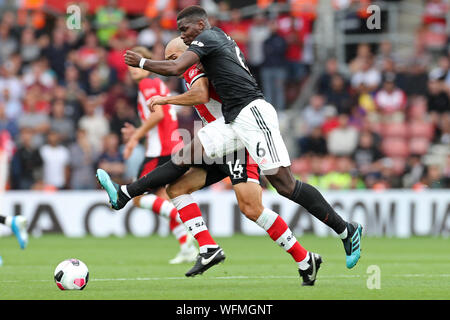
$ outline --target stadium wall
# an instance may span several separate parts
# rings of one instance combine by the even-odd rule
[[[82,237],[88,235],[100,237],[132,234],[138,236],[146,236],[156,233],[163,235],[169,235],[168,222],[145,210],[136,208],[130,203],[119,212],[114,212],[109,208],[105,191],[63,191],[51,193],[32,191],[11,191],[5,193],[0,208],[0,212],[7,214],[21,214],[29,218],[29,232],[35,236],[45,233],[62,233],[69,237]],[[364,226],[366,235],[373,236],[406,237],[415,236],[450,236],[450,199],[448,190],[430,190],[418,192],[407,190],[388,190],[383,192],[363,191],[328,191],[323,194],[344,218],[361,222]],[[211,233],[216,236],[230,236],[236,233],[251,235],[263,235],[263,231],[239,212],[233,191],[216,191],[208,190],[196,192],[194,196],[200,205]],[[302,207],[269,191],[265,191],[263,198],[265,206],[271,208],[282,216],[297,236],[306,233],[313,233],[319,236],[336,236],[325,225],[307,213]],[[10,230],[0,225],[0,235],[8,235]]]

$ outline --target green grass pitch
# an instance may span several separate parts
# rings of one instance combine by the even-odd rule
[[[15,237],[0,238],[0,254],[3,258],[3,264],[0,268],[0,300],[35,300],[111,300],[151,300],[155,299],[182,300],[196,299],[203,300],[244,300],[359,299],[367,300],[378,299],[450,299],[450,253],[449,238],[416,238],[404,239],[363,237],[361,261],[351,270],[346,269],[344,251],[340,240],[332,237],[324,238],[308,235],[296,237],[305,248],[321,254],[324,260],[314,287],[301,287],[296,265],[292,258],[267,237],[237,235],[227,238],[217,238],[227,257],[225,262],[194,278],[187,278],[183,275],[192,265],[169,265],[168,261],[177,253],[178,246],[173,237],[148,237],[68,238],[58,235],[46,235],[39,238],[31,238],[27,250],[20,250]],[[90,280],[84,291],[59,291],[53,280],[53,270],[60,261],[73,257],[84,261],[90,269]],[[368,289],[367,284],[371,265],[379,266],[380,273],[380,289]]]

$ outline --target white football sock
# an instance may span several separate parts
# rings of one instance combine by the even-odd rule
[[[346,227],[345,229],[341,234],[340,232],[339,236],[341,239],[346,239],[348,235],[348,231]]]
[[[6,216],[5,223],[6,226],[11,227],[12,223],[13,216]]]
[[[308,262],[310,259],[309,251],[305,257],[306,258],[301,261],[297,263],[299,267],[299,269],[303,270],[307,270],[310,266],[309,262]]]

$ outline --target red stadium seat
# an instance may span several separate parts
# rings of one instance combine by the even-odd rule
[[[301,158],[294,159],[291,164],[291,169],[294,174],[305,174],[310,172],[311,171],[311,167],[310,160],[308,157],[299,157]]]
[[[336,159],[333,157],[326,157],[322,159],[321,167],[321,172],[324,174],[328,173],[336,169]]]
[[[434,135],[434,127],[431,123],[425,122],[413,122],[408,125],[408,132],[410,137],[419,137],[426,138],[431,141]]]
[[[426,117],[427,109],[426,102],[420,102],[412,104],[409,110],[409,117],[413,119],[422,119]]]
[[[407,137],[408,133],[408,126],[404,123],[386,123],[382,125],[382,129],[381,134],[384,137],[399,137],[403,138]]]
[[[407,157],[410,153],[408,141],[407,139],[395,137],[388,137],[382,140],[382,150],[385,155],[389,157]]]
[[[430,142],[428,138],[424,137],[415,137],[410,139],[409,147],[412,154],[416,154],[423,155],[427,153],[430,145]]]

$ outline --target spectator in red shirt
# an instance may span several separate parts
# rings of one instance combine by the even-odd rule
[[[307,17],[303,16],[296,17],[290,16],[282,16],[278,19],[279,33],[283,36],[287,43],[286,55],[286,59],[288,63],[288,80],[299,82],[304,77],[307,71],[307,65],[304,60],[305,56],[304,56],[306,41],[311,32],[312,22]]]
[[[78,64],[82,70],[86,70],[91,68],[97,64],[100,60],[100,56],[97,35],[93,32],[89,32],[86,36],[84,45],[79,49],[78,54],[79,59]]]
[[[244,21],[242,18],[241,11],[238,9],[232,9],[230,16],[230,21],[222,22],[220,26],[222,30],[232,38],[236,43],[246,58],[248,53],[247,50],[248,33],[250,25],[250,21]]]
[[[441,32],[445,33],[446,19],[446,14],[449,8],[445,0],[427,0],[425,5],[424,12],[422,19],[424,25],[431,26],[433,30],[437,32]]]
[[[128,20],[123,19],[119,25],[118,29],[114,36],[110,39],[109,43],[111,47],[111,50],[108,54],[108,62],[110,66],[116,70],[119,80],[123,81],[128,71],[127,65],[125,64],[123,56],[125,54],[126,50],[132,47],[136,44],[137,34],[134,30],[129,29]]]
[[[427,0],[425,4],[423,18],[422,16],[423,28],[422,30],[424,39],[426,46],[429,50],[437,52],[441,51],[444,47],[447,41],[446,26],[446,15],[449,9],[447,1],[443,0]]]

